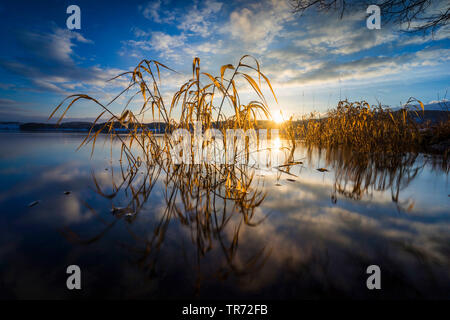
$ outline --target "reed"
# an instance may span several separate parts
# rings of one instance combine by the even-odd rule
[[[142,150],[146,160],[158,158],[162,154],[169,155],[170,139],[166,139],[165,147],[161,148],[155,141],[152,133],[140,119],[146,118],[155,121],[161,119],[169,130],[166,130],[165,139],[172,129],[182,128],[191,129],[195,122],[200,122],[204,131],[220,124],[219,128],[225,136],[227,128],[240,129],[250,129],[255,128],[257,118],[271,118],[269,108],[261,88],[263,82],[267,85],[276,100],[275,94],[268,78],[261,72],[259,62],[248,54],[241,58],[236,66],[229,64],[222,66],[218,77],[200,70],[200,58],[193,59],[192,78],[181,86],[170,102],[164,101],[160,91],[161,75],[161,69],[176,71],[154,60],[142,60],[134,70],[120,74],[109,81],[128,76],[130,80],[129,85],[108,103],[103,104],[93,97],[83,94],[77,94],[69,96],[60,103],[48,118],[54,117],[58,111],[62,111],[58,120],[58,124],[62,121],[70,108],[77,102],[81,100],[92,101],[100,107],[100,111],[82,145],[91,143],[94,150],[96,140],[99,134],[104,131],[117,138],[119,133],[116,129],[116,122],[124,128],[128,128],[127,136],[129,144],[123,143],[123,152],[129,160],[136,161],[131,151],[131,146],[136,143]],[[131,91],[132,95],[121,114],[114,114],[109,106],[121,96]],[[245,104],[241,103],[239,88],[246,84],[253,89],[258,99]],[[143,99],[143,104],[139,110],[132,110],[129,106],[132,101],[140,95]],[[108,119],[100,126],[95,125],[104,117]],[[178,119],[174,118],[175,110],[180,115]],[[225,113],[226,106],[231,112]]]
[[[394,154],[413,151],[417,151],[422,142],[423,137],[420,132],[420,127],[414,117],[420,117],[424,109],[423,103],[414,99],[410,99],[405,107],[397,111],[384,108],[380,105],[371,107],[366,101],[357,102],[339,101],[337,108],[330,110],[323,119],[317,118],[313,115],[304,118],[298,124],[295,130],[297,137],[302,138],[307,144],[329,148],[342,147],[349,147],[353,152],[370,153],[381,153]],[[420,110],[411,104],[415,102],[419,103]]]

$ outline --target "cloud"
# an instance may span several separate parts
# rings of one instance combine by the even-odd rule
[[[202,55],[207,55],[218,54],[223,55],[229,53],[231,49],[226,47],[224,40],[211,40],[207,39],[200,41],[193,41],[189,42],[190,37],[184,33],[177,35],[171,35],[164,32],[158,31],[147,33],[142,33],[138,31],[137,34],[139,34],[142,39],[134,40],[130,40],[123,42],[124,46],[121,51],[121,55],[129,55],[136,57],[141,57],[144,55],[143,51],[152,52],[156,52],[161,59],[162,57],[165,61],[170,60],[176,63],[186,63],[186,55],[189,59]]]
[[[192,56],[197,56],[204,53],[211,54],[222,54],[227,53],[230,51],[228,49],[224,47],[224,42],[221,40],[219,40],[214,42],[206,41],[200,43],[195,45],[190,45],[186,47],[184,51]]]
[[[214,28],[211,21],[214,17],[222,8],[222,3],[212,0],[214,1],[208,1],[203,8],[199,8],[198,4],[194,4],[193,8],[192,8],[181,18],[181,22],[178,26],[179,29],[192,32],[203,37],[206,37],[211,34],[211,33]]]
[[[229,6],[217,1],[209,1],[201,4],[195,2],[192,6],[188,6],[182,10],[176,8],[171,11],[176,12],[174,20],[169,22],[175,24],[178,29],[182,30],[181,34],[176,34],[159,31],[146,31],[136,28],[134,34],[138,39],[129,40],[124,42],[125,46],[120,53],[124,55],[140,56],[142,50],[148,51],[153,50],[159,53],[160,57],[172,59],[179,63],[184,59],[186,54],[190,56],[198,56],[219,55],[223,57],[236,52],[236,48],[250,52],[254,52],[267,49],[275,37],[281,33],[284,23],[291,21],[293,17],[290,6],[283,2],[271,1],[257,2],[246,4],[244,8],[237,8],[227,15]],[[160,21],[160,17],[166,12],[161,1],[149,3],[142,12],[146,17],[156,22]]]
[[[164,9],[163,5],[168,5],[167,1],[162,2],[161,0],[156,0],[158,1],[150,2],[145,6],[139,6],[139,9],[142,13],[144,17],[157,23],[163,23],[168,24],[176,22],[176,27],[185,32],[189,32],[199,36],[206,37],[212,33],[213,29],[216,28],[213,22],[215,15],[222,9],[223,3],[213,0],[205,2],[200,5],[195,1],[193,5],[182,10],[172,9]]]
[[[178,35],[172,35],[159,31],[148,33],[140,33],[141,36],[149,39],[129,40],[122,43],[126,46],[121,51],[120,55],[130,55],[135,57],[139,57],[143,56],[142,51],[153,51],[158,53],[160,57],[164,57],[166,59],[172,59],[178,62],[181,58],[180,52],[185,45],[186,37],[184,34]]]
[[[150,42],[148,43],[154,50],[162,52],[168,55],[173,54],[175,49],[183,46],[186,39],[186,36],[182,34],[173,36],[162,32],[156,32],[152,33]]]
[[[383,44],[393,43],[399,37],[392,29],[384,28],[377,30],[370,30],[365,27],[365,12],[357,12],[347,16],[341,20],[336,14],[324,17],[315,15],[302,17],[304,23],[301,28],[295,32],[291,32],[286,35],[298,49],[308,49],[323,55],[337,54],[338,55],[347,55],[370,49]]]
[[[449,100],[445,98],[444,98],[440,100],[432,100],[427,103],[430,104],[438,104],[443,103],[445,104],[449,102],[450,100]]]
[[[15,87],[15,85],[10,83],[0,83],[0,89],[2,89],[6,90],[11,89]]]
[[[232,37],[243,42],[238,45],[243,45],[252,52],[261,50],[265,51],[276,36],[282,32],[285,23],[293,20],[292,9],[287,2],[280,2],[274,0],[251,3],[243,8],[238,8],[230,14],[229,22],[225,28],[226,32],[230,32]]]
[[[433,33],[424,35],[418,35],[416,34],[399,39],[398,44],[402,46],[413,45],[419,45],[432,42],[437,41],[448,39],[450,39],[450,25],[446,25],[437,30]]]
[[[433,66],[445,63],[450,60],[450,49],[438,49],[428,48],[414,53],[405,53],[394,56],[386,56],[382,55],[374,56],[368,56],[348,61],[326,60],[322,59],[314,62],[305,62],[303,68],[294,67],[290,68],[288,67],[284,68],[282,72],[279,72],[279,67],[275,64],[266,68],[274,81],[279,86],[301,86],[315,84],[335,83],[339,81],[352,80],[364,80],[372,82],[379,80],[384,81],[388,75],[393,75],[427,66]]]
[[[145,7],[140,6],[139,8],[144,17],[158,23],[173,24],[182,32],[178,34],[170,33],[163,31],[145,31],[135,26],[134,33],[136,39],[121,41],[124,45],[118,54],[128,56],[139,57],[143,55],[143,51],[156,52],[160,58],[164,58],[164,60],[171,60],[175,63],[185,62],[184,59],[186,55],[193,56],[200,54],[215,54],[222,50],[223,40],[212,41],[214,31],[218,28],[217,17],[223,6],[222,2],[214,1],[210,1],[202,3],[195,2],[182,9],[176,8],[167,9],[168,2],[163,1],[149,2]]]
[[[58,28],[54,28],[52,32],[48,33],[26,32],[18,32],[17,39],[19,45],[25,53],[25,57],[12,60],[0,59],[0,66],[12,73],[23,77],[32,82],[32,90],[49,91],[67,95],[67,89],[79,88],[90,89],[94,87],[104,88],[106,85],[106,81],[121,72],[122,70],[113,68],[107,69],[101,68],[97,66],[83,67],[77,64],[75,60],[77,56],[73,50],[77,43],[93,44],[93,41],[87,39],[80,34],[76,32]]]
[[[22,119],[28,120],[32,117],[37,116],[34,114],[25,108],[23,107],[29,105],[29,103],[20,102],[14,99],[0,98],[0,117],[1,121],[16,121],[19,119],[23,121]]]
[[[44,33],[46,34],[31,32],[18,33],[17,40],[27,52],[27,55],[37,58],[44,61],[49,61],[52,63],[57,62],[63,64],[72,64],[73,48],[75,45],[74,40],[80,43],[92,43],[94,42],[85,38],[79,33],[71,31],[67,29],[55,28],[53,33]]]
[[[149,2],[145,7],[139,6],[139,8],[142,12],[145,18],[152,20],[156,22],[161,23],[162,21],[160,17],[159,12],[161,5],[161,1],[157,0],[159,1]]]
[[[172,22],[175,18],[175,15],[173,11],[167,10],[162,10],[161,5],[162,5],[162,1],[160,0],[155,0],[157,1],[150,2],[145,6],[140,6],[138,7],[144,17],[157,23],[168,23]]]
[[[449,59],[449,50],[433,47],[406,50],[402,47],[415,43],[420,44],[448,39],[448,32],[443,29],[438,30],[433,38],[401,33],[392,28],[383,28],[379,30],[368,30],[365,26],[365,12],[354,12],[341,20],[336,15],[318,16],[314,14],[302,17],[299,25],[294,21],[282,24],[282,29],[278,29],[276,37],[271,38],[268,30],[258,32],[250,21],[255,20],[255,10],[251,11],[240,10],[235,12],[235,36],[247,42],[265,39],[263,42],[267,49],[262,55],[263,69],[277,88],[290,87],[301,87],[306,85],[319,86],[323,84],[334,84],[346,81],[350,83],[356,81],[371,82],[393,80],[395,75],[399,75],[403,72],[413,72],[428,66],[435,66],[446,63]]]

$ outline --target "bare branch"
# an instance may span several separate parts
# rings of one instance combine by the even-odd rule
[[[376,4],[380,7],[383,21],[387,22],[391,22],[405,28],[408,31],[414,32],[421,31],[425,33],[430,31],[433,33],[439,28],[448,24],[450,17],[450,2],[442,0],[357,0],[353,1],[347,0],[290,0],[294,13],[299,13],[301,14],[310,9],[315,9],[320,12],[327,12],[332,10],[340,12],[341,19],[345,12],[353,10],[362,10],[369,5]]]

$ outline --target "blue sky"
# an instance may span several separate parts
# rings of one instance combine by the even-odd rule
[[[127,81],[105,82],[120,72],[131,70],[142,58],[157,60],[177,70],[178,74],[165,73],[162,83],[166,100],[190,76],[192,60],[198,56],[205,71],[218,75],[221,64],[235,64],[243,54],[251,54],[261,62],[262,70],[271,80],[280,103],[268,99],[273,111],[281,110],[285,116],[299,115],[313,111],[324,112],[335,105],[339,99],[362,100],[394,106],[398,106],[412,96],[426,103],[443,99],[450,85],[450,30],[448,26],[437,31],[434,36],[406,33],[391,25],[382,24],[381,30],[367,30],[365,12],[352,12],[340,20],[336,14],[318,14],[312,11],[300,17],[293,14],[288,1],[178,1],[170,0],[147,1],[7,1],[0,4],[0,35],[3,43],[0,49],[0,121],[43,121],[66,95],[74,93],[87,93],[105,103],[124,88]],[[68,120],[93,120],[99,111],[95,105],[83,102],[69,111]],[[71,31],[66,28],[66,7],[76,3],[81,9],[81,30]],[[125,97],[111,107],[116,111],[120,111],[126,101]]]

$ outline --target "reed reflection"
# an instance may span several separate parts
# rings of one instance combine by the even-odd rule
[[[420,155],[406,155],[402,158],[380,159],[367,157],[365,163],[357,162],[354,157],[345,156],[345,150],[305,150],[299,141],[295,147],[283,140],[284,164],[275,167],[272,177],[250,164],[230,165],[205,164],[197,165],[176,165],[164,166],[154,161],[136,165],[123,161],[102,173],[102,179],[98,179],[99,172],[92,176],[95,193],[111,201],[111,216],[115,219],[90,237],[82,238],[69,228],[64,229],[64,234],[72,243],[89,245],[108,235],[116,235],[118,224],[126,227],[130,238],[120,236],[120,245],[142,271],[153,281],[159,281],[167,266],[167,258],[161,260],[161,256],[179,257],[173,264],[179,264],[181,260],[186,260],[184,277],[196,277],[192,290],[201,295],[207,292],[206,283],[220,283],[225,279],[242,279],[248,288],[262,288],[276,278],[278,270],[289,271],[289,280],[306,287],[305,292],[335,283],[330,274],[340,280],[339,272],[347,263],[355,268],[370,264],[370,259],[361,254],[364,250],[348,241],[345,230],[352,230],[351,241],[370,235],[381,246],[386,243],[405,252],[424,249],[418,244],[408,245],[398,238],[397,229],[391,225],[380,228],[366,229],[358,227],[358,221],[367,221],[362,225],[371,225],[372,217],[363,213],[364,204],[360,204],[356,212],[344,207],[333,210],[325,205],[329,185],[316,185],[318,199],[297,199],[298,203],[280,205],[280,196],[269,195],[279,189],[274,184],[276,176],[303,178],[301,168],[310,167],[321,157],[330,171],[323,175],[334,175],[332,179],[333,193],[358,202],[366,195],[374,191],[394,190],[399,197],[391,199],[398,202],[399,210],[406,210],[401,199],[402,192],[431,162],[438,171],[442,166],[438,158],[424,158]],[[152,215],[158,223],[136,228],[143,220],[138,219],[140,215]],[[176,242],[183,242],[186,234],[190,242],[186,249],[180,249],[170,237],[175,231]],[[309,187],[306,183],[291,184],[288,193],[294,193]],[[395,265],[394,261],[375,250],[374,256],[388,265]],[[330,270],[328,252],[333,252],[333,264],[339,265],[338,270]],[[266,220],[270,208],[276,208],[281,214]],[[348,253],[348,259],[339,260],[334,254],[340,251]],[[161,211],[148,209],[153,204],[158,205],[163,204]],[[377,213],[387,209],[386,203],[379,203]],[[283,264],[288,257],[295,259],[287,266]],[[310,158],[303,159],[301,155],[302,150],[308,154]],[[338,193],[337,187],[351,191]],[[270,234],[270,242],[260,241]],[[178,227],[187,233],[177,234]],[[328,284],[322,284],[324,276]],[[356,182],[360,188],[352,187]],[[317,220],[320,211],[323,215]],[[251,244],[245,242],[252,238]],[[300,276],[306,283],[299,281]],[[109,184],[105,175],[110,178]]]
[[[154,161],[140,164],[130,163],[125,167],[124,162],[120,162],[119,172],[113,168],[109,169],[112,183],[108,188],[101,186],[93,173],[93,181],[96,193],[114,203],[116,199],[125,205],[119,207],[113,206],[110,211],[115,218],[113,222],[105,224],[104,228],[91,237],[82,238],[69,228],[64,229],[65,237],[74,243],[88,245],[102,238],[121,219],[132,225],[141,212],[158,182],[162,185],[165,207],[155,228],[144,234],[137,234],[132,228],[128,228],[131,237],[141,244],[137,247],[124,246],[134,254],[138,254],[137,264],[149,274],[153,273],[158,262],[158,254],[165,239],[165,235],[173,219],[189,229],[192,242],[197,252],[197,269],[200,273],[201,260],[214,248],[220,248],[226,261],[227,266],[222,266],[214,274],[224,279],[231,274],[240,276],[257,273],[270,255],[270,249],[263,246],[245,261],[235,261],[242,225],[255,228],[266,218],[255,213],[255,208],[259,207],[266,196],[263,190],[264,181],[255,174],[256,170],[247,164],[227,165],[204,164],[198,165],[177,165],[163,166]],[[231,229],[232,237],[227,233]],[[104,191],[111,188],[111,192]]]
[[[404,207],[400,198],[401,191],[407,188],[426,166],[433,168],[433,170],[447,174],[450,166],[445,157],[411,152],[398,154],[386,153],[361,153],[345,148],[334,148],[324,149],[309,147],[307,154],[309,162],[314,158],[323,159],[326,166],[332,168],[334,174],[333,190],[331,196],[332,203],[337,203],[337,195],[341,195],[347,198],[355,200],[361,200],[365,195],[372,196],[374,191],[390,191],[392,201],[395,203],[399,211],[409,211],[414,207],[414,202],[407,202],[408,206]]]

